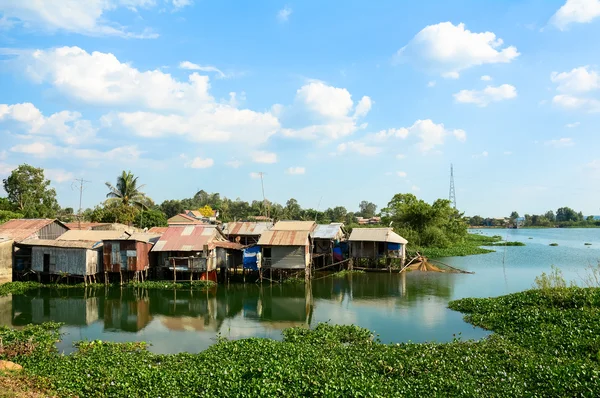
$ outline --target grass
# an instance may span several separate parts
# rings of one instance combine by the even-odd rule
[[[481,247],[482,246],[494,246],[500,243],[502,237],[497,235],[493,236],[480,235],[476,234],[468,234],[464,242],[458,243],[446,248],[424,247],[417,248],[416,250],[423,255],[430,258],[435,258],[484,254],[494,252],[494,250]]]
[[[468,322],[495,332],[490,337],[477,342],[455,339],[451,343],[399,344],[381,344],[371,331],[356,326],[320,324],[313,329],[293,328],[283,331],[283,341],[255,338],[232,341],[221,339],[207,350],[197,354],[156,355],[147,351],[144,343],[111,343],[99,341],[80,342],[74,355],[59,355],[54,348],[58,325],[30,326],[18,331],[0,327],[0,334],[5,350],[1,355],[23,365],[27,376],[47,381],[48,392],[61,396],[102,397],[154,396],[169,397],[244,397],[267,396],[289,397],[306,396],[336,397],[341,396],[381,397],[393,396],[512,397],[598,396],[600,383],[600,288],[548,288],[528,291],[495,298],[464,299],[450,302],[450,308],[465,313]]]
[[[363,274],[366,272],[362,270],[343,270],[332,274],[331,276],[333,277],[340,278],[344,277],[348,275],[359,274]]]
[[[79,284],[44,284],[36,282],[18,282],[8,282],[0,285],[0,297],[10,294],[23,294],[30,290],[41,289],[85,289],[86,287],[83,283]],[[126,287],[169,290],[178,289],[196,289],[200,290],[216,286],[216,283],[212,281],[205,281],[179,282],[175,283],[171,281],[146,281],[144,282],[130,282],[122,285]],[[105,288],[106,284],[97,283],[87,285],[87,289],[96,289]],[[117,284],[113,284],[109,286],[120,286]]]
[[[548,245],[550,246],[554,246],[552,247],[559,246],[559,244],[557,243],[552,243],[550,244]]]

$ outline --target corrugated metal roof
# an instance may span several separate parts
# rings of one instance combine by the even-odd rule
[[[53,219],[13,219],[15,220],[10,220],[0,226],[0,235],[11,238],[16,241],[24,240],[30,237],[43,228],[55,222],[56,222],[64,226],[64,224],[57,220]]]
[[[187,214],[182,213],[174,216],[168,219],[168,224],[170,225],[173,223],[189,223],[194,224],[201,223],[201,221],[193,217],[187,215]]]
[[[109,225],[105,223],[93,222],[80,222],[82,223],[76,222],[71,222],[69,223],[65,223],[66,226],[71,230],[91,230],[93,226],[94,227],[102,225]]]
[[[129,240],[130,241],[136,241],[148,243],[156,243],[163,234],[149,233],[134,233],[129,236],[126,234],[116,239],[105,239],[106,241],[110,240],[121,241]]]
[[[202,251],[205,245],[209,245],[216,237],[221,235],[215,226],[205,225],[191,225],[187,226],[170,226],[154,246],[152,250],[154,252],[183,251]]]
[[[315,239],[334,239],[343,237],[343,232],[341,229],[344,224],[342,223],[333,223],[326,225],[317,225],[312,234],[310,235]]]
[[[75,230],[71,230],[66,232],[58,238],[58,240],[67,241],[83,241],[98,242],[104,240],[116,240],[120,238],[127,237],[127,234],[122,231],[113,231]]]
[[[8,237],[0,236],[0,243],[9,242],[7,241],[12,241],[12,239]]]
[[[354,228],[350,236],[349,241],[368,241],[381,242],[398,243],[405,244],[409,242],[394,232],[392,228]]]
[[[283,231],[313,231],[317,224],[313,221],[279,221],[273,226],[272,230]]]
[[[243,247],[244,249],[244,246],[238,243],[231,242],[227,241],[216,241],[211,243],[212,248],[213,247],[218,247],[222,248],[231,249],[242,250]]]
[[[21,242],[20,245],[31,246],[31,247],[36,246],[52,247],[67,248],[92,249],[102,247],[102,242],[84,241],[72,241],[50,240],[33,239],[27,241]]]
[[[273,230],[269,231],[265,231],[261,236],[258,242],[258,245],[265,246],[305,246],[309,244],[309,231],[276,231]]]
[[[223,232],[227,235],[255,236],[259,236],[265,231],[271,228],[273,224],[269,222],[230,222],[225,225]]]
[[[167,227],[153,227],[148,230],[148,233],[152,233],[163,234],[169,228]]]

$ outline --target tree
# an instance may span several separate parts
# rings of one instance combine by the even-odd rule
[[[510,216],[510,219],[513,221],[517,219],[518,217],[519,219],[519,213],[517,211],[513,211]]]
[[[161,211],[166,214],[167,217],[170,218],[178,214],[180,214],[184,212],[185,208],[180,200],[165,200],[160,206]]]
[[[6,210],[0,210],[0,224],[2,224],[10,220],[23,218],[22,214]]]
[[[12,171],[9,177],[3,180],[4,189],[7,193],[9,201],[15,211],[22,214],[28,218],[54,218],[59,208],[56,198],[56,191],[50,187],[51,181],[45,178],[43,169],[34,167],[27,164],[22,164]]]
[[[329,216],[330,217],[332,222],[344,222],[347,214],[347,211],[345,207],[341,206],[336,206],[338,207],[333,208],[330,213]]]
[[[296,220],[300,219],[302,209],[297,200],[293,198],[290,198],[286,203],[285,207],[284,208],[284,214],[286,218],[292,220]]]
[[[557,210],[556,215],[556,220],[557,222],[561,222],[578,221],[579,217],[579,216],[576,211],[568,207],[562,207]]]
[[[546,212],[544,216],[545,216],[546,220],[547,219],[551,222],[555,222],[556,220],[556,218],[554,213],[551,209],[550,211]]]
[[[167,217],[163,212],[159,210],[152,210],[147,210],[138,212],[135,216],[134,220],[134,224],[136,227],[144,229],[145,228],[160,227],[167,226]]]
[[[214,212],[211,206],[207,205],[206,205],[202,207],[198,209],[198,210],[203,217],[212,217],[214,213]]]
[[[365,218],[370,218],[374,216],[375,216],[377,209],[377,205],[371,202],[365,201],[361,201],[359,205],[359,215]]]
[[[109,190],[107,203],[108,204],[118,203],[126,207],[132,206],[141,209],[148,209],[149,200],[141,190],[145,186],[143,185],[138,186],[137,183],[138,177],[135,177],[130,171],[128,172],[123,171],[121,176],[118,177],[116,187],[108,182],[105,183]]]

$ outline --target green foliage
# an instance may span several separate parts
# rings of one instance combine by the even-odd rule
[[[359,216],[365,218],[370,218],[375,216],[376,215],[377,207],[378,206],[373,203],[368,201],[361,201],[359,204],[359,212],[354,215]]]
[[[56,191],[50,187],[51,182],[45,178],[43,169],[34,167],[27,164],[22,164],[12,171],[7,178],[3,180],[3,187],[7,194],[7,197],[14,210],[27,218],[54,218],[59,209],[59,206],[56,199]]]
[[[557,267],[553,265],[549,274],[547,274],[544,272],[539,276],[535,278],[534,283],[534,288],[545,290],[555,289],[560,288],[567,288],[567,283],[563,276],[562,271]]]
[[[555,247],[560,245],[557,243],[553,243],[549,244],[549,246],[552,246]]]
[[[510,241],[506,242],[497,242],[486,244],[484,245],[489,246],[526,246],[525,243],[517,241]]]
[[[162,211],[158,210],[151,209],[149,210],[141,211],[136,213],[134,220],[134,226],[141,228],[145,228],[160,227],[167,226],[167,217]]]
[[[132,282],[127,285],[137,288],[156,289],[168,290],[179,289],[204,289],[213,287],[217,286],[215,282],[208,280],[209,281],[202,280],[200,281],[184,282],[160,281],[156,281]]]
[[[588,242],[584,243],[584,245],[589,246],[593,244],[591,243]]]
[[[341,270],[330,275],[335,278],[340,278],[344,277],[348,275],[360,274],[364,274],[366,272],[362,270]]]
[[[12,219],[18,219],[23,218],[23,214],[15,212],[4,210],[0,210],[0,224],[4,223]]]
[[[141,190],[145,185],[138,185],[138,178],[133,175],[131,171],[127,172],[123,171],[121,175],[117,179],[117,183],[115,187],[111,183],[107,182],[105,184],[110,192],[106,195],[107,199],[107,204],[111,204],[115,203],[121,205],[126,208],[131,206],[140,209],[147,209],[150,203],[150,201]]]
[[[463,215],[453,208],[448,200],[438,199],[433,204],[417,199],[413,194],[396,194],[382,211],[385,216],[384,224],[391,220],[396,231],[409,240],[411,244],[422,247],[447,248],[463,242],[467,235],[467,223],[463,220]]]
[[[500,243],[502,238],[499,236],[490,236],[471,234],[467,234],[464,240],[459,243],[455,243],[449,247],[442,248],[436,247],[420,247],[412,248],[410,249],[416,251],[425,256],[431,258],[435,258],[472,255],[481,254],[486,254],[494,251],[479,246],[494,246]]]

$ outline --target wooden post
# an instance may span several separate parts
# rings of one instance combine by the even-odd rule
[[[108,280],[109,282],[108,276],[108,272],[106,271],[104,271],[105,285],[108,285]]]
[[[120,279],[120,285],[123,285],[122,271],[120,270],[119,269]]]

